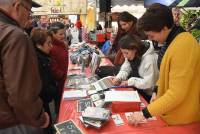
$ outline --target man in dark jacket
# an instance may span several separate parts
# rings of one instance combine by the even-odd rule
[[[23,30],[24,26],[30,15],[31,7],[39,6],[38,4],[29,0],[0,0],[0,56],[1,54],[0,61],[0,133],[13,134],[38,134],[42,133],[40,128],[44,128],[48,126],[49,122],[49,118],[48,114],[44,112],[42,102],[39,95],[41,88],[41,81],[39,76],[38,65],[36,55],[32,44],[30,40]]]

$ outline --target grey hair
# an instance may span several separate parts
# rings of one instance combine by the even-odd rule
[[[0,6],[9,5],[10,5],[15,1],[13,0],[0,0]]]

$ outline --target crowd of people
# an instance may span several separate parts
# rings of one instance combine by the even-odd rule
[[[101,66],[95,72],[101,77],[110,76],[114,85],[133,86],[136,91],[145,98],[149,104],[140,112],[136,112],[128,119],[130,124],[137,124],[144,120],[154,116],[160,116],[168,125],[174,125],[187,124],[200,121],[200,87],[199,83],[200,79],[200,46],[195,38],[181,27],[177,21],[178,13],[174,10],[177,14],[173,16],[170,8],[161,4],[156,3],[151,5],[139,19],[127,12],[122,12],[119,17],[118,24],[118,31],[116,35],[112,34],[111,39],[105,53],[112,62],[114,66]],[[67,25],[60,21],[48,23],[46,16],[41,16],[39,22],[30,21],[31,7],[39,7],[40,5],[31,0],[0,0],[0,52],[1,56],[0,61],[0,134],[54,134],[52,114],[49,105],[54,100],[55,114],[58,116],[61,99],[65,80],[67,76],[68,64],[68,54],[69,44],[74,43],[70,32],[73,24]],[[79,19],[75,25],[78,31],[77,38],[78,42],[82,42],[82,24]],[[155,50],[155,44],[161,44],[160,50]],[[98,30],[103,27],[98,26]]]

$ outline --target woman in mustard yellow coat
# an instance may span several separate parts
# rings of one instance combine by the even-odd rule
[[[128,119],[131,124],[137,124],[141,121],[152,116],[159,116],[170,125],[187,124],[194,122],[200,122],[200,58],[200,46],[195,39],[190,33],[186,32],[180,27],[174,25],[172,14],[170,9],[166,6],[159,4],[152,4],[149,8],[139,20],[138,24],[138,28],[142,29],[146,34],[150,40],[157,41],[163,45],[159,54],[158,62],[158,66],[160,69],[159,79],[157,83],[158,89],[157,96],[156,100],[151,103],[145,108],[141,112],[135,113]]]

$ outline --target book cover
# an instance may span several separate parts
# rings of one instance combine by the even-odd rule
[[[93,52],[91,61],[90,65],[91,73],[93,76],[95,74],[95,70],[99,67],[101,60],[101,58],[97,53]]]
[[[82,115],[83,119],[87,119],[85,118],[89,119],[98,120],[104,121],[109,120],[111,113],[111,111],[107,109],[103,108],[95,107],[87,107],[83,113],[82,111]]]
[[[87,98],[89,99],[82,99],[77,101],[77,110],[78,112],[82,112],[88,107],[92,107],[93,106],[93,102],[92,102],[91,98]]]
[[[80,130],[81,129],[77,127],[75,123],[71,120],[69,120],[67,121],[55,124],[54,126],[58,134],[82,134],[84,133]]]
[[[81,85],[84,85],[89,84],[89,79],[87,78],[83,75],[75,75],[73,76],[69,76],[67,79],[67,81],[65,85],[66,88],[77,88]]]
[[[63,99],[72,100],[78,99],[82,98],[87,97],[87,91],[85,90],[74,90],[70,91],[64,91],[63,95]]]

